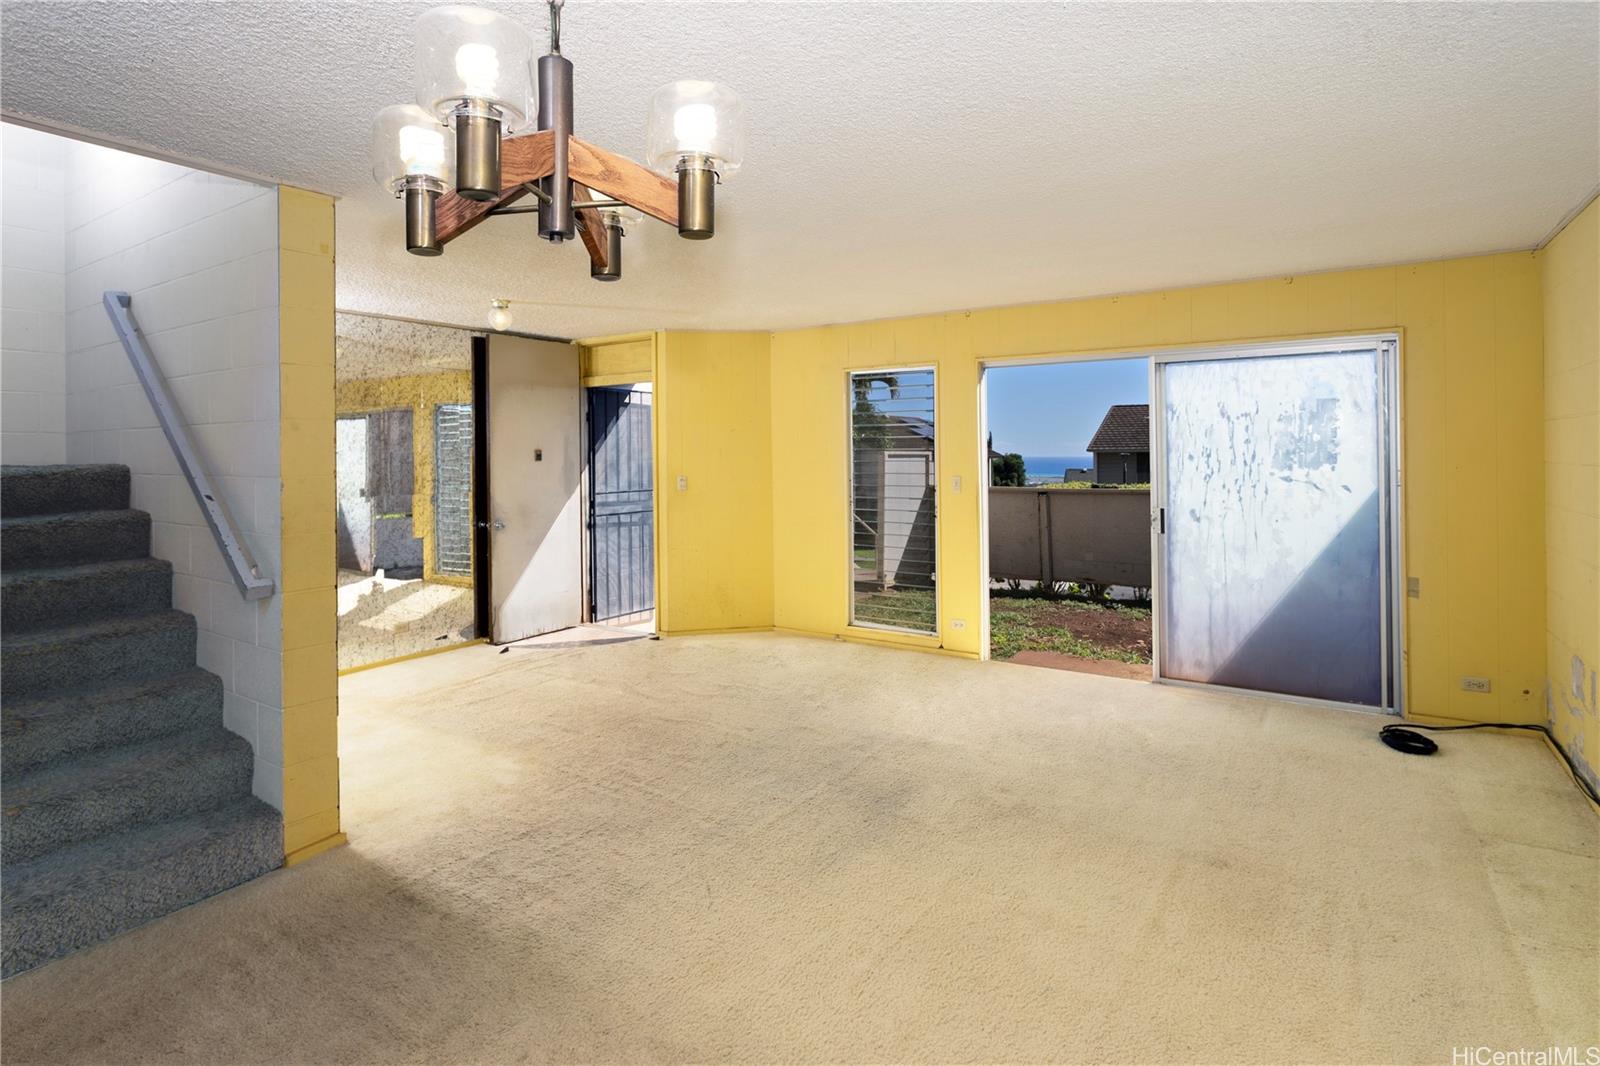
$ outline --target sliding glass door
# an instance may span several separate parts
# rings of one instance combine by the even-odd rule
[[[1156,358],[1157,536],[1161,570],[1158,669],[1160,678],[1396,710],[1394,616],[1394,439],[1390,411],[1394,345],[1389,339],[1313,346],[1172,355]]]

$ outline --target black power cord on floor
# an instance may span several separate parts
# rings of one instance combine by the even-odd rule
[[[1547,726],[1540,724],[1516,723],[1477,723],[1449,726],[1435,726],[1408,723],[1386,725],[1380,730],[1379,737],[1389,747],[1408,754],[1430,755],[1438,750],[1438,744],[1414,731],[1448,732],[1465,730],[1492,729],[1525,730],[1543,735],[1566,765],[1572,778],[1592,803],[1600,807],[1600,798],[1595,789],[1579,771],[1575,763]]]

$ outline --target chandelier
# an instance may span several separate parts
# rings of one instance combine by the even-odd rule
[[[557,244],[579,237],[590,255],[592,278],[608,282],[621,278],[622,239],[627,227],[648,216],[675,226],[682,237],[699,241],[713,236],[715,186],[740,168],[744,147],[743,105],[735,91],[712,81],[675,81],[655,91],[645,134],[647,167],[573,136],[573,64],[559,53],[561,0],[549,0],[550,52],[535,59],[531,35],[513,20],[482,8],[454,5],[430,9],[415,20],[417,103],[393,105],[380,111],[373,125],[373,175],[379,184],[404,200],[407,251],[421,256],[439,256],[446,244],[490,216],[537,213],[538,236]],[[530,194],[538,206],[511,206]]]

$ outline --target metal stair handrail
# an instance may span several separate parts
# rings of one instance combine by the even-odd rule
[[[131,311],[132,295],[123,291],[106,291],[103,295],[104,306],[196,500],[229,567],[235,583],[244,599],[251,601],[270,597],[276,589],[273,579],[263,574],[236,527],[225,503],[200,462],[187,426],[169,394],[165,380]]]

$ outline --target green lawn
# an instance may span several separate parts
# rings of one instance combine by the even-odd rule
[[[1049,651],[1090,659],[1104,659],[1143,664],[1151,662],[1151,617],[1149,607],[1075,598],[1048,598],[1028,590],[1017,592],[1002,590],[991,593],[990,607],[991,656],[996,659],[1007,659],[1024,650]]]
[[[1000,590],[990,593],[991,656],[996,659],[1008,659],[1023,650],[1049,651],[1085,658],[1148,664],[1151,660],[1151,614],[1147,605],[1134,605],[1069,596],[1047,597],[1033,590]],[[913,629],[933,626],[935,594],[930,590],[901,589],[875,593],[858,593],[855,602],[855,619]]]

